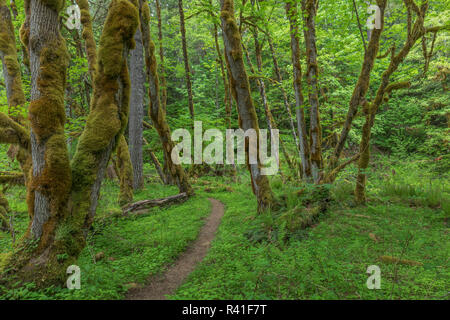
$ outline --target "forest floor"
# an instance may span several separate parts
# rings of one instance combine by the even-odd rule
[[[224,207],[222,203],[216,199],[208,198],[212,206],[211,213],[199,233],[198,237],[176,261],[172,266],[162,274],[153,276],[149,281],[149,284],[142,288],[130,289],[126,296],[126,300],[162,300],[166,299],[166,295],[174,294],[177,288],[183,283],[186,278],[195,268],[199,262],[201,262],[206,255],[224,214]]]
[[[38,291],[30,284],[14,290],[5,291],[0,288],[0,299],[125,299],[129,292],[138,292],[157,276],[168,272],[199,237],[212,208],[209,198],[217,199],[225,205],[225,212],[208,253],[175,291],[167,291],[167,299],[448,299],[450,288],[450,272],[449,267],[450,239],[448,221],[450,214],[450,192],[446,169],[437,172],[422,161],[406,162],[399,160],[378,159],[369,170],[368,203],[364,206],[356,206],[353,202],[355,168],[351,167],[332,185],[328,186],[332,200],[318,221],[305,230],[295,227],[295,219],[308,210],[304,202],[315,186],[300,186],[292,182],[285,183],[278,177],[271,178],[271,186],[285,208],[276,214],[256,215],[256,202],[250,187],[246,170],[239,172],[237,183],[226,177],[204,177],[192,180],[197,195],[183,203],[163,208],[153,208],[145,215],[122,217],[117,202],[118,189],[116,181],[105,181],[95,223],[88,239],[88,244],[77,262],[81,269],[81,290],[53,287]],[[7,195],[13,212],[17,243],[28,225],[24,188],[15,187],[8,190]],[[161,185],[151,174],[144,190],[135,194],[135,200],[160,198],[178,193],[176,187]],[[372,265],[380,266],[381,273],[381,290],[367,289],[367,268]],[[13,249],[11,235],[0,231],[0,256]]]

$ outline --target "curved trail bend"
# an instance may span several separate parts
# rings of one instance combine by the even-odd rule
[[[197,238],[193,243],[189,245],[186,251],[177,259],[173,265],[168,268],[164,274],[151,277],[149,284],[142,288],[129,290],[125,298],[127,300],[166,300],[165,295],[173,294],[177,288],[181,285],[189,274],[194,270],[196,266],[206,255],[210,247],[211,242],[214,238],[219,225],[224,214],[224,206],[220,201],[210,198],[208,199],[212,204],[212,208],[210,216],[208,217]]]

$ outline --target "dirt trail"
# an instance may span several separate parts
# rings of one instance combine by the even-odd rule
[[[207,219],[205,224],[200,231],[198,237],[164,274],[151,277],[149,284],[142,288],[136,289],[132,289],[127,293],[126,300],[166,300],[165,295],[173,294],[177,288],[181,285],[188,275],[194,270],[196,266],[206,255],[210,247],[211,241],[213,240],[224,213],[224,205],[219,201],[215,199],[209,198],[209,200],[212,204],[211,214]]]

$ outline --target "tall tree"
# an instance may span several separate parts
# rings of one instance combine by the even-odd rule
[[[379,48],[379,44],[384,25],[384,12],[387,4],[387,0],[377,0],[377,4],[380,9],[381,15],[381,25],[380,29],[374,29],[371,36],[367,49],[364,55],[364,59],[358,79],[353,91],[349,104],[346,119],[337,143],[333,151],[333,155],[331,156],[328,170],[332,171],[338,166],[339,160],[343,150],[354,119],[358,111],[359,106],[364,104],[365,99],[369,86],[371,74]]]
[[[162,27],[162,16],[161,9],[160,0],[155,0],[156,6],[156,10],[158,22],[158,33],[159,49],[160,63],[159,65],[160,69],[159,73],[161,81],[161,101],[163,109],[166,110],[167,100],[167,86],[165,73],[164,56],[163,36]]]
[[[144,186],[143,167],[143,129],[144,107],[145,67],[143,52],[142,34],[139,28],[138,28],[134,37],[136,45],[134,50],[131,51],[130,58],[130,76],[131,86],[129,124],[128,127],[129,151],[129,156],[131,160],[133,171],[133,189],[136,190],[140,189]]]
[[[370,159],[370,144],[371,132],[379,107],[383,102],[388,100],[391,91],[409,87],[410,85],[409,81],[401,81],[391,83],[390,78],[410,52],[416,42],[427,33],[440,31],[439,27],[424,28],[424,24],[425,18],[429,5],[427,1],[423,2],[420,6],[416,4],[414,0],[403,0],[408,12],[412,12],[417,16],[413,25],[411,19],[408,19],[407,38],[403,46],[397,54],[394,44],[390,49],[390,62],[387,69],[383,72],[380,85],[377,90],[375,98],[371,102],[365,101],[364,106],[365,122],[363,126],[362,136],[359,150],[360,156],[358,166],[358,173],[355,190],[356,203],[363,203],[366,201],[365,190],[367,177],[365,172],[368,167]]]
[[[293,82],[296,100],[296,112],[298,136],[300,147],[300,157],[302,169],[302,178],[308,181],[312,178],[310,154],[310,149],[307,136],[306,121],[304,111],[304,97],[302,91],[302,72],[300,60],[300,49],[298,19],[297,3],[291,0],[287,0],[285,4],[286,14],[289,20],[290,27],[291,47],[291,55],[294,75]]]
[[[310,117],[310,148],[311,170],[314,181],[318,183],[322,177],[323,161],[321,148],[322,142],[322,130],[320,122],[319,103],[318,92],[319,94],[318,83],[318,78],[319,74],[318,70],[315,23],[315,19],[317,12],[317,0],[302,0],[302,4],[303,26],[306,50],[307,72],[307,78],[309,93]]]
[[[140,7],[141,29],[143,39],[143,43],[145,55],[144,56],[146,64],[147,75],[149,83],[149,92],[150,103],[149,114],[153,122],[153,124],[160,138],[168,167],[168,171],[172,178],[175,182],[181,192],[186,192],[189,196],[194,193],[192,188],[189,183],[184,170],[181,165],[174,163],[172,156],[172,151],[175,145],[171,138],[170,128],[167,123],[165,110],[162,107],[160,99],[160,93],[158,71],[155,52],[155,46],[151,38],[149,22],[150,20],[150,12],[148,4],[142,0],[140,0]]]
[[[292,135],[298,152],[299,150],[299,143],[295,128],[294,122],[292,114],[291,107],[286,91],[283,86],[283,80],[279,66],[278,61],[273,43],[272,38],[269,32],[267,30],[266,36],[269,46],[271,53],[272,58],[275,72],[279,86],[283,96],[283,101],[289,120]]]
[[[187,48],[186,37],[185,22],[183,4],[183,0],[178,0],[179,13],[180,21],[180,30],[182,43],[182,47],[184,63],[185,69],[188,98],[189,109],[192,120],[194,120],[194,108],[192,88],[191,77],[191,71],[189,63]]]
[[[254,129],[257,135],[259,141],[259,126],[255,108],[251,97],[250,86],[244,64],[241,41],[241,37],[234,14],[234,7],[233,0],[221,0],[221,18],[225,51],[230,71],[232,83],[231,87],[233,91],[239,114],[239,125],[243,130]],[[268,177],[261,174],[261,165],[259,157],[259,149],[256,164],[247,163],[250,174],[253,192],[256,196],[258,204],[258,211],[261,212],[271,207],[274,203],[274,196],[270,187]],[[248,141],[246,138],[246,150],[248,147]]]

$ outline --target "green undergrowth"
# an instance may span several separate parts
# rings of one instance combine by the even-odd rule
[[[208,255],[170,299],[445,299],[448,295],[450,276],[449,264],[450,240],[447,221],[450,214],[448,210],[448,187],[443,183],[444,179],[432,179],[431,175],[418,174],[414,169],[416,164],[409,164],[389,162],[390,170],[387,175],[373,176],[369,188],[370,201],[366,206],[354,206],[353,197],[354,183],[351,178],[356,171],[350,167],[330,189],[332,201],[327,210],[312,226],[306,229],[297,228],[290,234],[289,223],[283,223],[282,236],[263,237],[257,241],[247,235],[255,231],[255,225],[260,224],[259,230],[278,230],[271,227],[277,224],[273,216],[266,214],[255,216],[256,204],[244,186],[231,185],[234,192],[214,192],[209,194],[226,204],[226,212],[216,238]],[[304,187],[300,188],[283,184],[280,180],[276,179],[271,183],[279,198],[287,199],[285,213],[295,209],[299,199],[292,199],[292,195],[305,193]],[[371,290],[367,288],[367,268],[372,265],[380,266],[381,273],[381,290]],[[392,185],[393,170],[397,185],[413,184],[415,189],[414,195],[410,197],[398,197],[397,192],[388,188]],[[381,165],[387,159],[379,159],[374,167]],[[428,189],[429,182],[438,187]]]
[[[66,288],[54,287],[39,291],[34,291],[34,284],[29,284],[19,289],[2,292],[0,287],[0,299],[121,299],[130,287],[136,287],[144,284],[149,276],[161,272],[183,252],[188,244],[196,238],[199,231],[204,222],[203,218],[210,213],[210,203],[205,197],[199,196],[190,199],[184,203],[165,208],[153,208],[146,214],[141,216],[117,217],[116,213],[120,212],[117,202],[118,187],[113,183],[109,181],[104,184],[96,221],[88,237],[88,245],[83,251],[77,263],[81,270],[81,290],[74,290],[70,291]],[[144,190],[135,195],[135,200],[159,198],[169,196],[177,193],[177,188],[164,186],[157,184],[147,184]],[[11,235],[1,232],[0,245],[3,252],[10,249]],[[27,226],[28,219],[25,212],[20,212],[21,225],[17,232],[22,234]],[[17,194],[15,189],[11,194]]]
[[[148,277],[161,272],[183,252],[188,244],[195,239],[210,210],[209,196],[224,202],[226,211],[209,253],[170,299],[447,299],[450,281],[449,261],[450,241],[448,228],[449,208],[449,187],[445,176],[439,175],[421,162],[403,162],[385,158],[377,158],[368,169],[368,202],[366,206],[356,206],[353,199],[355,168],[350,166],[333,185],[317,186],[283,182],[279,177],[270,177],[271,185],[278,199],[278,211],[256,214],[256,201],[250,189],[248,173],[243,169],[239,172],[237,183],[226,177],[203,177],[193,181],[196,196],[184,203],[164,208],[153,208],[144,216],[122,218],[117,203],[118,186],[109,180],[104,185],[97,218],[88,240],[88,244],[78,261],[82,274],[80,291],[54,287],[35,292],[32,284],[1,294],[1,299],[122,299],[129,288],[143,286]],[[26,229],[28,219],[24,203],[25,191],[20,188],[12,188],[6,193],[14,212],[17,237]],[[156,181],[147,183],[145,189],[135,195],[135,200],[160,198],[177,193],[177,188],[163,186]],[[381,273],[381,290],[367,289],[367,268],[372,265],[380,266]],[[11,250],[11,235],[0,232],[0,246],[3,253]]]

